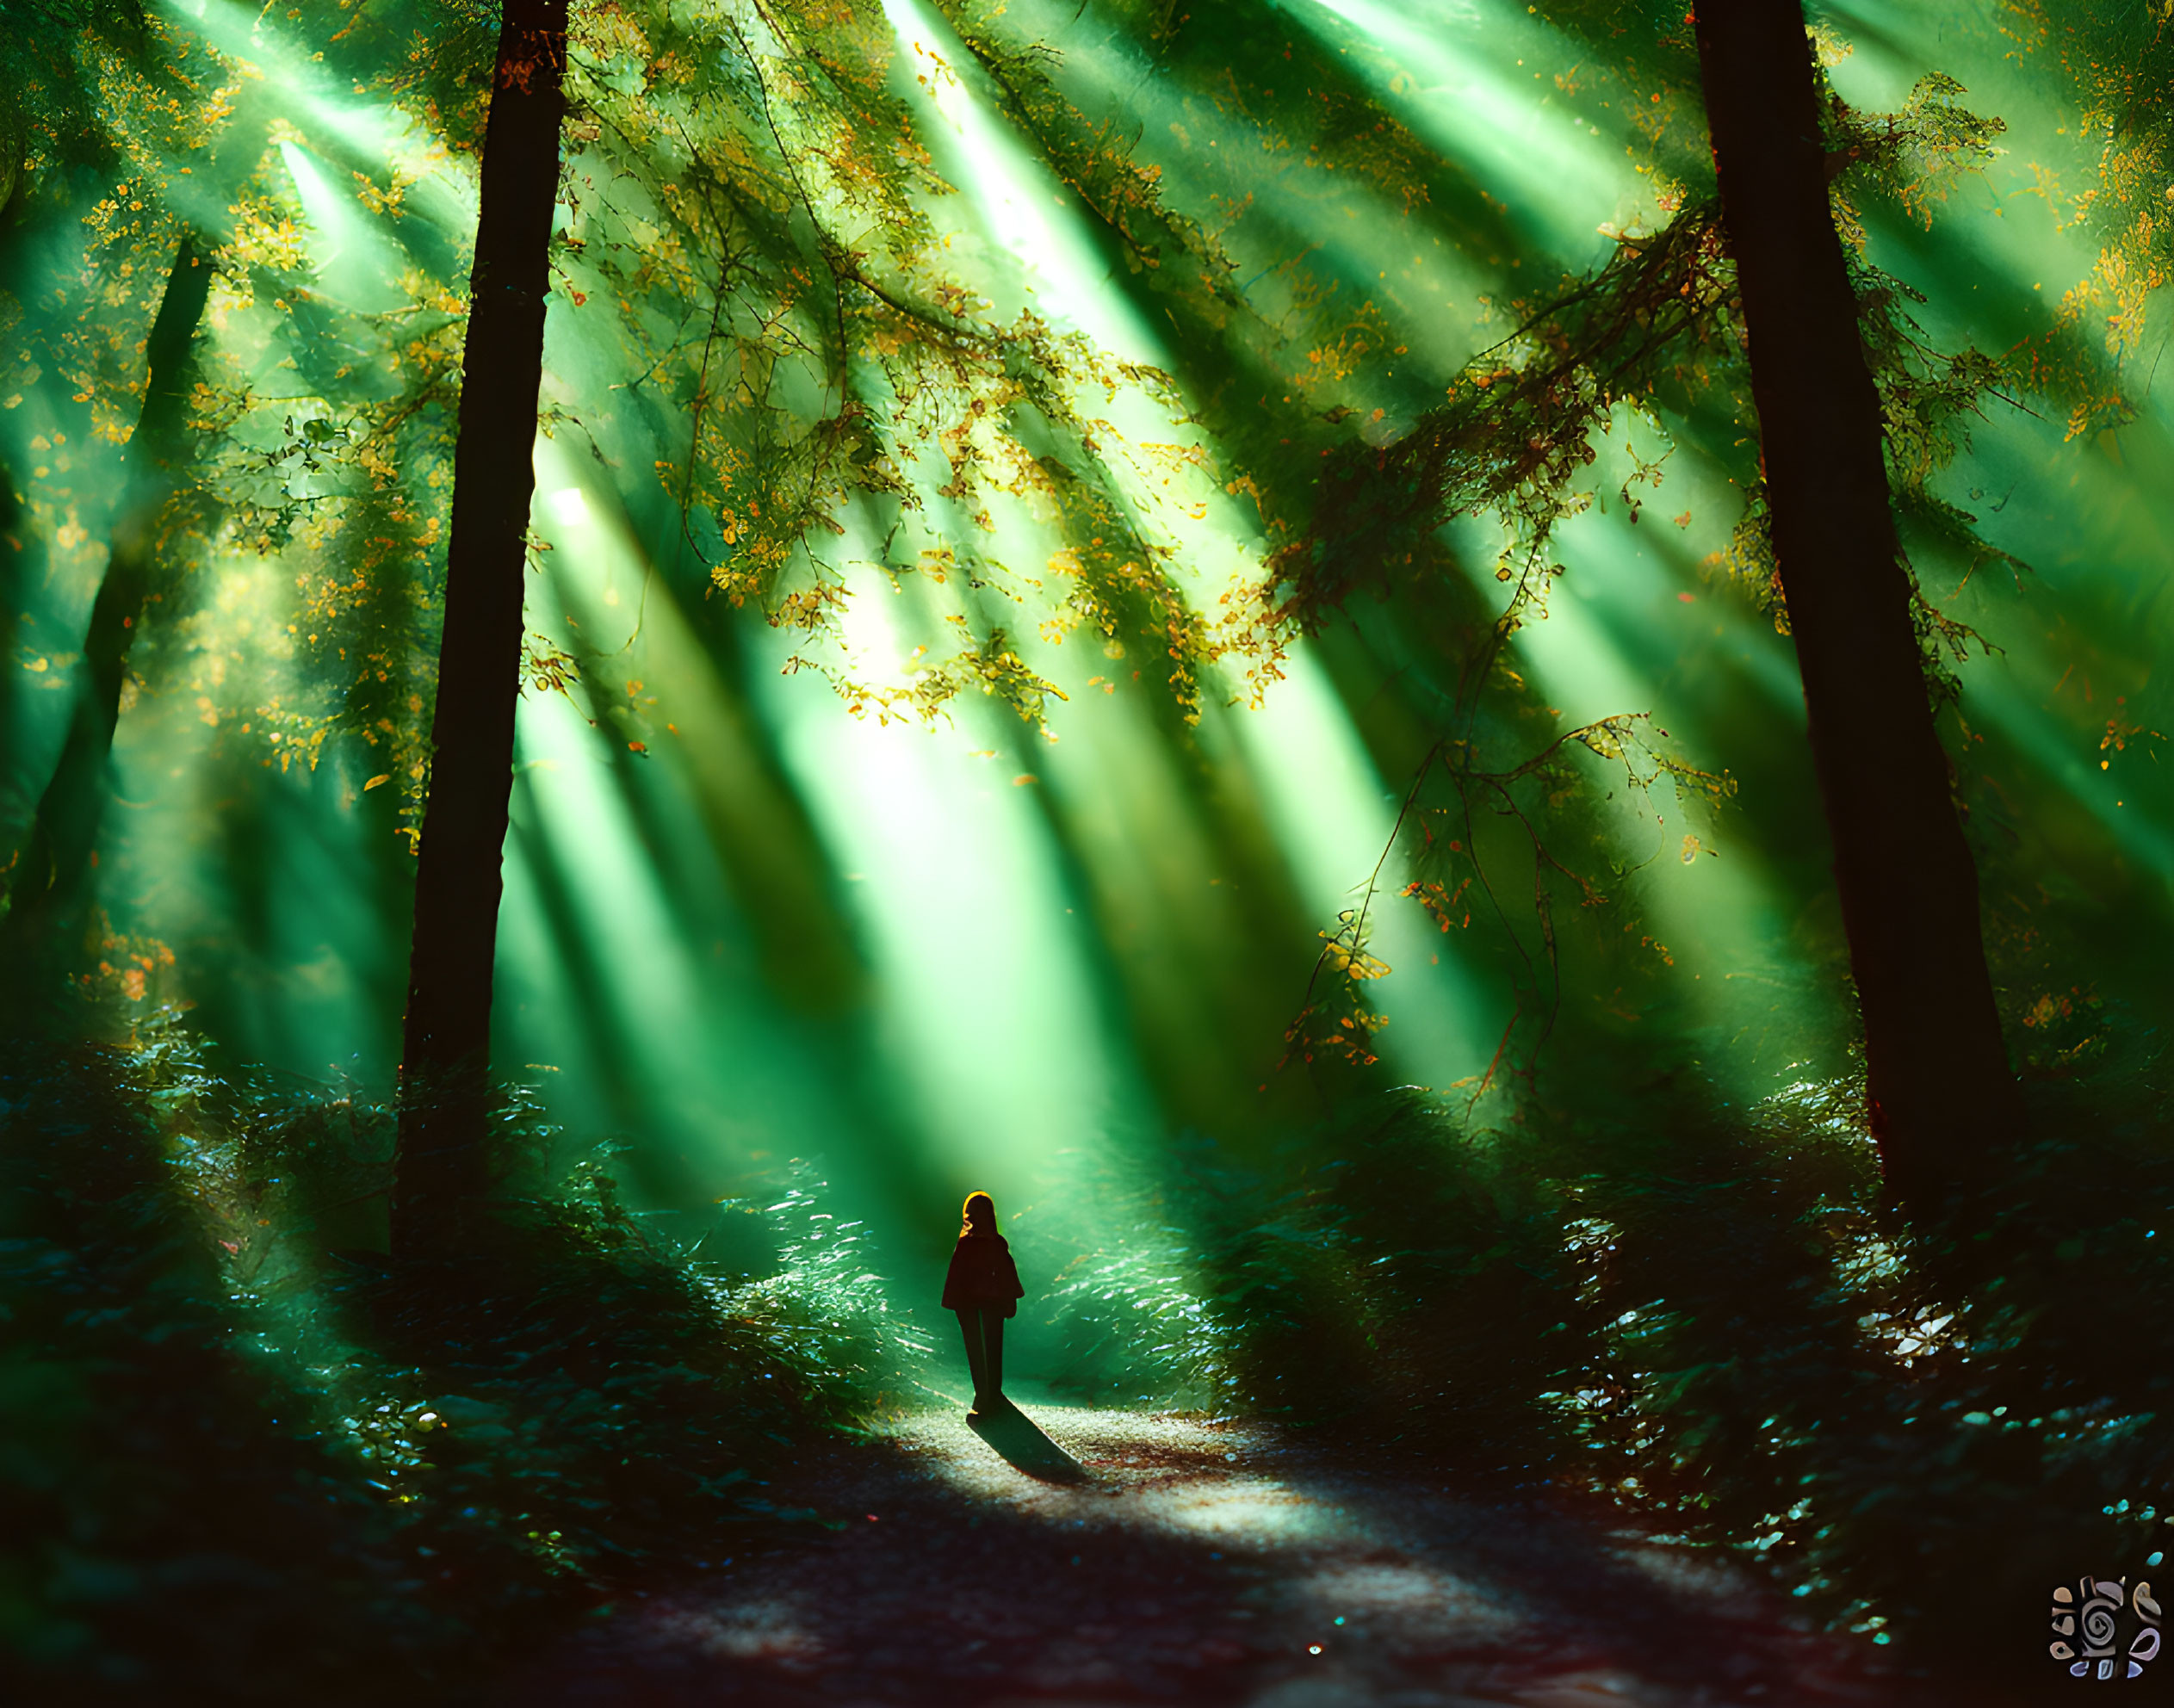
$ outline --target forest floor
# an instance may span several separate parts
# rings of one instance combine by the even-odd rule
[[[1028,1400],[1019,1411],[971,1423],[960,1408],[911,1411],[888,1420],[870,1439],[811,1446],[770,1492],[851,1521],[797,1546],[726,1561],[713,1574],[629,1596],[517,1681],[511,1699],[529,1704],[1233,1703],[1254,1708],[1734,1708],[1925,1702],[1925,1683],[1884,1677],[1862,1642],[1820,1635],[1773,1588],[1716,1551],[1670,1544],[1569,1508],[1545,1487],[1444,1486],[1441,1471],[1341,1449],[1333,1433]]]

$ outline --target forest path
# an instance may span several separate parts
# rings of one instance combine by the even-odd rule
[[[1545,1499],[1441,1487],[1410,1466],[1367,1468],[1321,1433],[1028,1402],[1017,1416],[973,1426],[958,1409],[910,1412],[884,1424],[875,1442],[810,1448],[771,1493],[852,1519],[845,1528],[642,1598],[561,1649],[517,1699],[530,1704],[1234,1703],[1251,1708],[1770,1708],[1898,1702],[1903,1692],[1865,1671],[1863,1648],[1812,1633],[1775,1593],[1718,1555],[1592,1528]]]

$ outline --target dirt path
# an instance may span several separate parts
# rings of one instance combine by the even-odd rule
[[[1018,1417],[976,1429],[955,1409],[899,1418],[874,1445],[842,1445],[805,1455],[779,1495],[855,1518],[847,1528],[635,1601],[551,1658],[545,1676],[520,1690],[524,1702],[579,1704],[1242,1703],[1251,1708],[1426,1708],[1511,1704],[1530,1708],[1788,1708],[1924,1700],[1867,1670],[1876,1652],[1812,1634],[1776,1595],[1716,1555],[1593,1530],[1538,1500],[1460,1493],[1340,1460],[1334,1442],[1250,1425],[1028,1402]]]

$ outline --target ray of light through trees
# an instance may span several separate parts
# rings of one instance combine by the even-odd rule
[[[977,1185],[1016,1213],[1022,1266],[1076,1283],[1073,1316],[1021,1322],[1016,1357],[1196,1401],[1244,1365],[1216,1249],[1215,1168],[1267,1170],[1403,1086],[1455,1117],[1483,1169],[1615,1082],[1695,1086],[1731,1120],[1815,1122],[1866,1172],[1863,1039],[1780,571],[1691,27],[1683,7],[1452,0],[574,0],[550,271],[491,1061],[570,1154],[606,1146],[613,1191],[694,1254],[717,1207],[802,1190],[862,1231],[863,1298],[926,1327],[950,1202]],[[471,0],[3,0],[0,56],[0,847],[18,947],[46,910],[63,925],[40,954],[101,1038],[385,1104],[399,1073],[496,14]],[[1928,686],[1981,888],[1985,950],[2011,1058],[2029,1080],[2091,1058],[2100,1015],[2156,1037],[2174,904],[2174,795],[2165,755],[2174,368],[2163,368],[2174,228],[2165,7],[1935,0],[1812,8],[1831,198],[1865,335]],[[1081,1326],[1135,1294],[1161,1313],[1161,1376]],[[1574,1183],[1547,1204],[1597,1298],[1612,1222],[1578,1222]],[[383,1247],[381,1185],[358,1179],[345,1243]],[[162,305],[183,426],[154,430]],[[63,809],[96,795],[96,833],[71,869]],[[1835,1340],[1903,1358],[1869,1315]],[[1592,1328],[1626,1371],[1645,1329]]]

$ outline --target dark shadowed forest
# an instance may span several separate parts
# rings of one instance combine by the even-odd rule
[[[2174,764],[2159,648],[2174,641],[2174,9],[2165,0],[0,0],[0,1690],[12,1701],[1464,1705],[2021,1704],[2109,1681],[2165,1691],[2159,1582],[2174,1524]],[[967,1193],[987,1191],[1025,1294],[1002,1327],[1004,1402],[976,1396],[944,1289]]]

